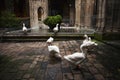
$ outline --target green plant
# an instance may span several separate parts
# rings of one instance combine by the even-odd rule
[[[50,30],[54,30],[53,29],[56,25],[58,22],[60,24],[62,21],[62,17],[59,15],[55,15],[57,16],[48,16],[44,21],[43,20],[44,24],[48,25]]]
[[[103,39],[102,33],[94,33],[94,38],[97,40],[102,41]]]
[[[16,18],[15,14],[10,13],[12,12],[5,11],[1,13],[0,20],[0,27],[4,28],[8,28],[19,27],[20,20],[17,18]]]
[[[56,23],[61,23],[62,21],[62,17],[59,15],[58,15],[54,16],[54,17],[56,21]]]

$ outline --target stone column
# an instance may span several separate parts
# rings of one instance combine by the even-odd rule
[[[99,4],[98,13],[98,17],[97,28],[98,26],[97,31],[103,31],[103,29],[105,25],[105,10],[106,0],[99,0]]]
[[[30,19],[30,27],[33,27],[34,23],[33,24],[34,18],[33,14],[34,16],[33,9],[34,11],[33,7],[32,0],[29,0],[29,7]]]
[[[44,12],[43,16],[42,21],[46,18],[47,18],[48,14],[48,0],[43,0],[45,1],[44,4]]]
[[[85,15],[85,27],[90,28],[91,27],[91,23],[93,14],[94,2],[94,0],[86,0],[86,4]]]
[[[81,10],[80,5],[81,0],[75,0],[75,14],[76,12],[75,17],[75,25],[78,26],[80,25],[80,8]]]
[[[40,6],[43,10],[43,12],[41,18],[42,21],[47,17],[48,13],[48,0],[29,0],[29,4],[30,10],[29,9],[30,13],[30,26],[35,28],[39,28],[38,15],[38,10]]]
[[[103,3],[102,7],[102,11],[101,15],[102,15],[101,27],[101,31],[103,31],[105,27],[105,16],[106,6],[105,8],[106,4],[106,0],[103,0],[103,1],[102,5]]]
[[[29,0],[29,5],[30,11],[29,9],[30,13],[30,24],[31,28],[34,27],[38,27],[38,20],[37,11],[36,6],[37,8],[36,3],[36,2],[32,0]]]
[[[70,7],[69,5],[70,9],[70,25],[73,25],[74,23],[74,17],[75,19],[74,14],[74,8],[72,4]]]

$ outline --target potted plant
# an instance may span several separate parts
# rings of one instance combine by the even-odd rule
[[[49,16],[43,21],[44,23],[45,24],[49,26],[49,30],[52,31],[53,31],[53,28],[57,25],[55,24],[59,24],[58,28],[60,31],[60,25],[62,21],[62,17],[59,15],[55,15],[57,16]]]

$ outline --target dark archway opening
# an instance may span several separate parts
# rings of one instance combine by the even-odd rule
[[[38,10],[38,20],[41,21],[42,15],[44,12],[42,7],[39,7]]]
[[[64,24],[65,23],[70,23],[70,19],[71,15],[70,17],[70,12],[73,12],[75,16],[75,1],[76,0],[64,0],[66,1],[58,0],[49,0],[49,8],[48,6],[49,10],[49,15],[48,13],[49,16],[60,15],[62,16]],[[72,9],[73,11],[70,10]],[[74,10],[73,10],[73,9],[74,9]]]
[[[5,0],[1,0],[0,7],[0,13],[5,10]]]
[[[29,17],[29,0],[14,0],[14,13],[15,13],[17,17]]]

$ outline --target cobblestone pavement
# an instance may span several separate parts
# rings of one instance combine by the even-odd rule
[[[4,42],[6,43],[0,43],[0,80],[116,80],[114,77],[114,75],[100,63],[97,59],[98,54],[104,54],[99,47],[95,48],[94,51],[92,51],[88,52],[87,59],[82,65],[81,63],[81,68],[78,70],[73,70],[71,65],[67,62],[63,60],[64,61],[51,61],[48,56],[49,53],[45,42],[26,42],[10,43]],[[55,41],[54,44],[58,45],[60,49],[61,55],[63,56],[68,54],[72,54],[73,52],[80,51],[79,47],[81,43],[81,40],[73,40],[69,41]]]

